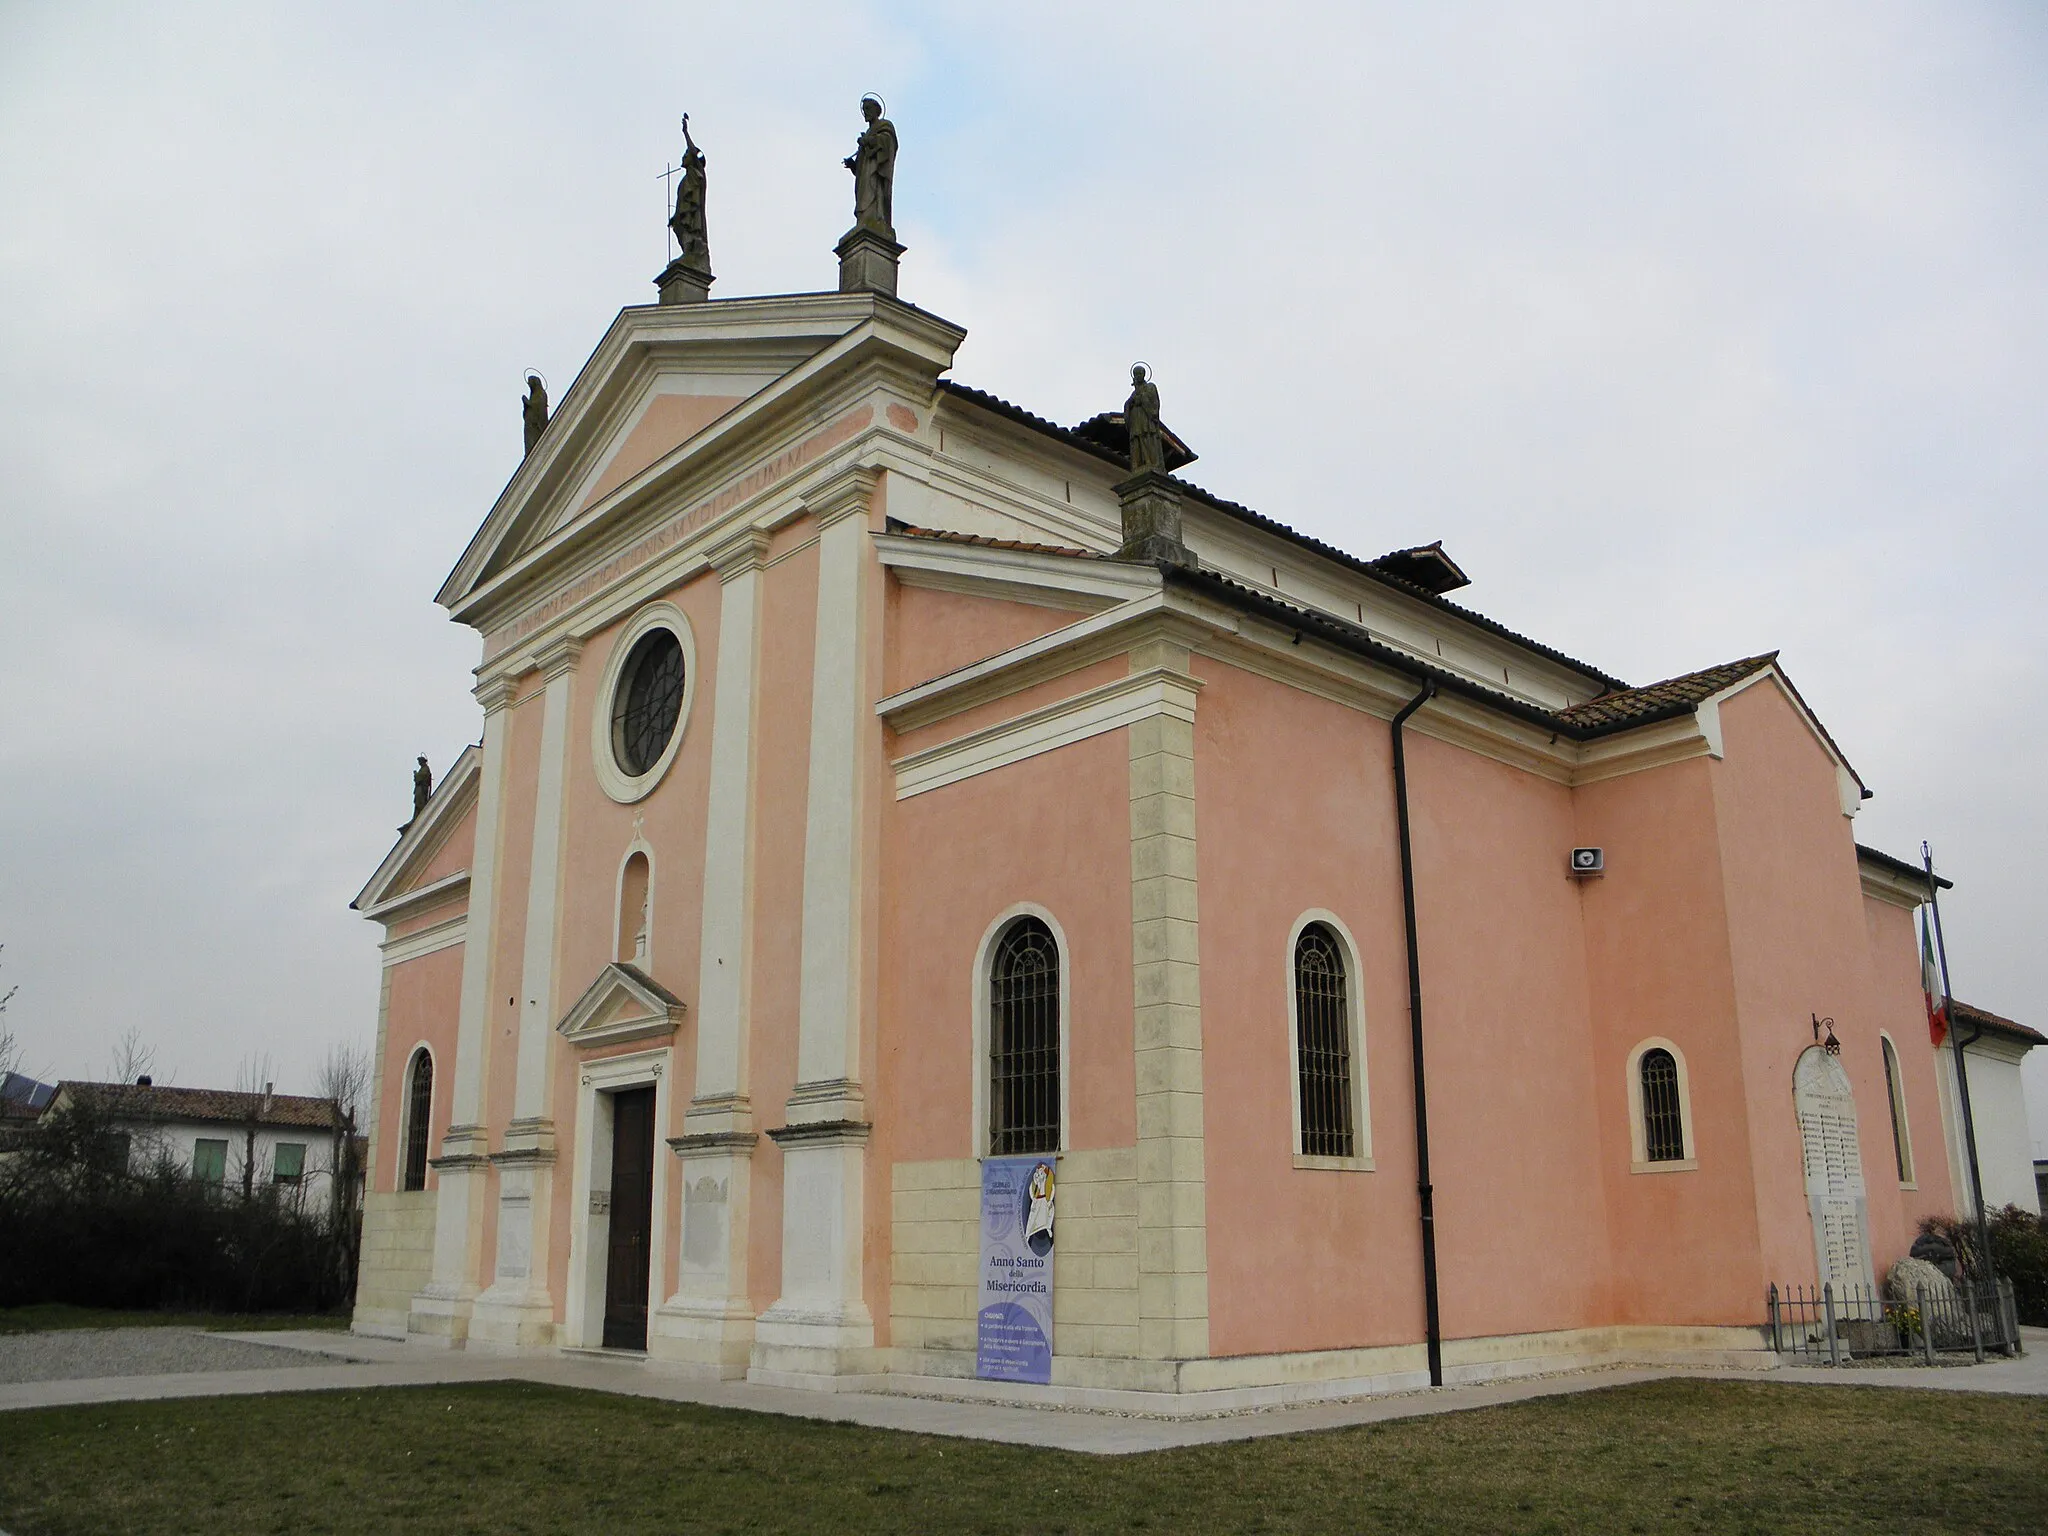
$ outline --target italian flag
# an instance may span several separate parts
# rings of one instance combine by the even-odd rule
[[[1922,961],[1922,978],[1932,1043],[1937,1048],[1943,1044],[1949,1027],[1948,1002],[1942,991],[1932,938],[1927,916],[1923,910],[1921,917]]]

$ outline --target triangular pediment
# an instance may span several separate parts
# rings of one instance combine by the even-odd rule
[[[624,309],[555,407],[544,433],[518,467],[437,597],[461,618],[467,601],[512,581],[524,564],[615,515],[626,516],[692,475],[761,449],[758,442],[793,424],[817,391],[849,366],[863,344],[885,330],[892,355],[917,354],[933,376],[947,366],[964,332],[872,293],[796,295]]]
[[[605,966],[556,1027],[559,1033],[576,1045],[609,1044],[671,1034],[682,1024],[687,1005],[634,966],[616,961]]]
[[[467,880],[467,860],[456,847],[453,860],[443,857],[472,824],[481,776],[482,748],[472,744],[456,759],[434,789],[425,807],[401,830],[397,841],[351,906],[368,917],[389,922],[432,903],[451,898]]]

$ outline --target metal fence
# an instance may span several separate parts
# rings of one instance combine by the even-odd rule
[[[1771,1286],[1768,1295],[1768,1333],[1772,1349],[1789,1360],[1807,1364],[1840,1365],[1888,1356],[1909,1364],[1935,1365],[1945,1363],[1941,1357],[1968,1354],[1981,1363],[1989,1352],[2010,1356],[2020,1353],[2017,1311],[2011,1281],[2000,1278],[1988,1285],[1968,1280],[1935,1295],[1920,1287],[1911,1301],[1889,1299],[1876,1288],[1861,1285]]]

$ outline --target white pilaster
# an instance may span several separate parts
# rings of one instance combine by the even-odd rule
[[[575,669],[582,642],[564,636],[545,647],[536,657],[545,685],[523,956],[513,1115],[500,1150],[490,1156],[500,1175],[494,1284],[475,1301],[470,1335],[477,1340],[506,1344],[542,1344],[554,1340],[553,1304],[547,1283],[555,1128],[548,1112],[549,1068],[557,1009],[555,975],[564,826],[564,793]]]
[[[669,1141],[681,1164],[683,1207],[678,1289],[652,1318],[651,1352],[727,1377],[745,1374],[755,1333],[747,1264],[751,1158],[757,1139],[747,1084],[751,1019],[751,932],[755,794],[755,729],[763,564],[769,544],[768,536],[748,528],[707,553],[722,583],[704,856],[695,1094],[685,1116],[685,1134]]]
[[[754,1379],[825,1384],[874,1369],[873,1325],[862,1291],[863,1206],[867,1113],[859,1077],[863,975],[863,730],[875,728],[866,673],[866,583],[870,556],[867,518],[877,474],[857,467],[835,477],[805,502],[819,529],[818,582],[807,803],[797,1084],[786,1106],[788,1125],[770,1133],[783,1151],[783,1267],[781,1296],[757,1321],[749,1375]]]
[[[1145,1358],[1185,1360],[1209,1355],[1209,1329],[1203,1063],[1196,859],[1194,724],[1197,679],[1190,674],[1188,650],[1169,641],[1152,641],[1132,650],[1131,669],[1161,681],[1164,709],[1130,726],[1130,783],[1138,1198],[1139,1354]]]
[[[429,1283],[412,1301],[407,1330],[460,1344],[466,1339],[481,1268],[482,1200],[488,1188],[488,1132],[483,1125],[482,1092],[489,1045],[487,1024],[495,943],[496,860],[502,836],[503,789],[506,769],[508,708],[517,689],[512,678],[500,675],[481,682],[475,693],[485,712],[474,849],[471,862],[450,1118],[435,1166],[437,1182],[434,1253]]]

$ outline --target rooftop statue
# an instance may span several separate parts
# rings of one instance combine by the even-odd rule
[[[1133,474],[1149,471],[1163,471],[1165,455],[1158,388],[1149,379],[1146,367],[1139,363],[1131,369],[1132,391],[1125,405],[1124,416],[1129,435],[1129,460]]]
[[[704,154],[692,141],[688,127],[688,113],[681,118],[686,147],[674,213],[669,224],[678,244],[680,262],[685,266],[705,272],[710,270],[706,216],[706,163]]]
[[[882,115],[882,102],[872,95],[861,100],[861,109],[867,125],[860,136],[854,153],[842,162],[855,176],[855,228],[873,230],[893,241],[893,179],[898,140],[892,123]]]
[[[527,376],[528,393],[522,400],[525,453],[530,454],[546,428],[549,418],[547,393],[543,382],[536,373]]]
[[[413,815],[416,819],[424,809],[432,794],[433,780],[428,758],[420,754],[413,777]]]

